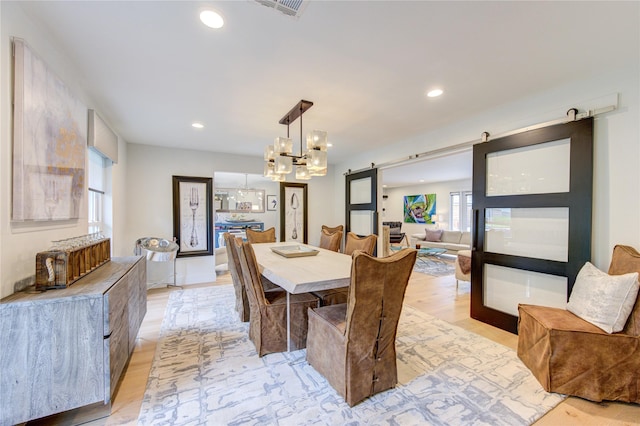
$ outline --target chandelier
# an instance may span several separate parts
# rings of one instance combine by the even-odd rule
[[[287,175],[295,169],[295,178],[299,180],[308,180],[315,176],[325,176],[327,172],[327,132],[316,130],[309,133],[306,138],[306,151],[303,150],[302,123],[302,116],[314,103],[302,99],[278,122],[287,126],[287,137],[277,137],[272,145],[268,145],[265,149],[264,158],[265,162],[264,171],[264,176],[269,177],[274,181],[285,181]],[[293,154],[293,142],[289,134],[289,125],[300,117],[300,155]]]

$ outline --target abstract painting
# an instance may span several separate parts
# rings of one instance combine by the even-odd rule
[[[436,194],[421,194],[419,195],[414,195],[404,196],[404,204],[403,208],[404,214],[404,223],[432,224],[433,222],[431,218],[436,211]]]
[[[83,203],[85,191],[85,155],[87,147],[87,107],[77,100],[65,85],[29,47],[22,39],[14,39],[14,99],[13,170],[12,221],[51,221],[75,219],[80,218],[80,208]]]

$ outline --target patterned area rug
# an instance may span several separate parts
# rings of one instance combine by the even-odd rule
[[[359,425],[367,424],[418,425],[529,425],[563,400],[564,396],[545,392],[511,349],[405,306],[398,329],[397,348],[399,383],[394,389],[378,394],[351,408],[305,360],[305,350],[259,357],[247,335],[248,324],[240,323],[234,310],[234,293],[231,285],[172,291],[168,304],[138,421],[139,425]]]
[[[414,271],[434,276],[440,276],[453,275],[455,272],[455,266],[453,262],[455,262],[455,257],[448,257],[441,256],[440,258],[422,257],[418,257],[414,266]]]

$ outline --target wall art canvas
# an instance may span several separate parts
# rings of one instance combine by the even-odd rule
[[[12,221],[49,221],[78,219],[85,194],[85,158],[87,143],[87,108],[70,91],[64,84],[30,48],[23,40],[14,39],[14,104]]]
[[[436,194],[422,194],[418,195],[412,195],[404,196],[404,222],[407,223],[432,224],[433,222],[431,218],[436,212]]]

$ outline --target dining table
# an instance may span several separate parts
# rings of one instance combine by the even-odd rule
[[[258,265],[263,276],[286,291],[287,295],[287,352],[290,352],[290,294],[295,294],[350,286],[350,280],[352,257],[344,254],[296,242],[277,242],[252,244]],[[292,253],[291,257],[274,252],[273,249],[285,254]]]

